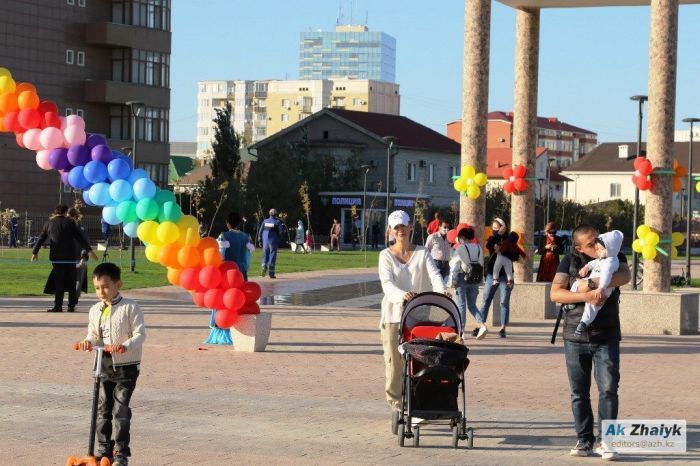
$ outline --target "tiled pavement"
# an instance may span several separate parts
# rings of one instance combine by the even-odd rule
[[[468,417],[476,432],[475,450],[451,449],[449,431],[443,428],[423,429],[420,448],[399,448],[389,431],[388,410],[383,399],[383,366],[377,324],[376,295],[368,281],[377,277],[369,271],[309,273],[262,281],[265,294],[318,303],[262,306],[274,315],[271,339],[266,353],[237,353],[228,348],[202,346],[208,332],[208,314],[191,305],[185,294],[171,287],[127,292],[142,301],[148,327],[142,373],[133,401],[134,413],[132,432],[133,465],[296,464],[577,464],[601,462],[600,458],[570,459],[568,450],[574,442],[561,344],[549,345],[550,321],[513,325],[506,340],[491,335],[483,341],[469,341],[472,363],[468,372]],[[86,298],[78,314],[46,314],[46,298],[7,298],[0,301],[0,465],[62,465],[68,455],[86,453],[91,389],[90,356],[70,350],[69,344],[85,336],[87,306],[95,300]],[[691,429],[688,454],[656,457],[625,456],[622,461],[650,464],[688,464],[700,462],[699,336],[675,337],[627,337],[623,342],[620,418],[686,418]],[[365,305],[337,307],[361,299]],[[312,291],[321,287],[330,289],[326,294]]]

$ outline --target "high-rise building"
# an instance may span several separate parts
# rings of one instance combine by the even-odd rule
[[[358,79],[367,79],[394,83],[396,78],[396,39],[386,33],[369,31],[368,26],[338,25],[333,32],[326,31],[304,32],[300,33],[300,48],[299,75],[300,79],[327,79],[348,77]]]
[[[167,184],[169,156],[170,61],[171,43],[171,0],[24,0],[20,2],[4,2],[0,22],[0,66],[10,69],[16,81],[33,83],[41,99],[55,101],[63,115],[78,114],[85,118],[87,132],[105,135],[112,149],[121,150],[132,145],[132,116],[126,101],[142,102],[144,106],[137,119],[137,165],[147,170],[154,181],[163,186]],[[39,213],[48,212],[59,200],[70,205],[79,194],[60,184],[58,173],[39,169],[31,152],[18,147],[12,133],[0,133],[0,207]]]
[[[248,146],[282,130],[324,108],[334,108],[385,114],[399,115],[400,109],[399,84],[370,80],[352,79],[323,80],[202,81],[198,83],[197,158],[209,158],[214,132],[215,109],[223,107],[227,101],[232,105],[232,124],[236,132],[242,139],[243,146]]]

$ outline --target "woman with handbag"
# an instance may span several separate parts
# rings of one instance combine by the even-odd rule
[[[483,252],[479,244],[475,239],[475,233],[472,227],[464,227],[458,231],[457,238],[458,245],[454,256],[450,262],[450,276],[449,281],[455,289],[457,304],[463,323],[466,329],[466,309],[468,309],[479,325],[484,326],[480,319],[479,309],[477,305],[477,298],[479,291],[479,286],[483,279],[483,267],[484,261]]]

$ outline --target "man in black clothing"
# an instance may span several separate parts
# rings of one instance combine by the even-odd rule
[[[66,217],[68,207],[61,204],[55,208],[53,217],[45,224],[33,249],[31,260],[36,261],[41,247],[48,237],[50,241],[50,253],[49,257],[53,264],[53,273],[55,281],[55,298],[54,307],[47,312],[62,312],[63,300],[64,293],[67,287],[69,296],[68,301],[68,311],[73,312],[77,303],[76,282],[76,266],[75,243],[80,244],[82,248],[89,252],[92,258],[97,261],[98,259],[85,238],[81,233],[74,221]]]
[[[590,400],[591,370],[595,366],[594,376],[599,390],[598,431],[602,420],[615,420],[618,414],[619,359],[621,334],[619,315],[619,287],[629,282],[631,277],[626,257],[622,253],[618,254],[619,268],[614,274],[610,286],[616,289],[609,298],[596,298],[595,291],[599,278],[583,279],[576,292],[569,291],[581,268],[596,257],[595,248],[598,232],[591,225],[580,225],[573,233],[573,247],[560,263],[552,284],[550,296],[552,301],[567,305],[568,310],[565,317],[563,330],[565,357],[571,393],[572,408],[578,440],[576,446],[569,452],[573,456],[588,456],[593,453],[595,438],[594,431],[594,417]],[[594,320],[583,335],[577,337],[574,333],[583,313],[585,302],[603,306]],[[606,460],[616,460],[617,453],[610,451],[605,443],[600,443],[594,450]]]

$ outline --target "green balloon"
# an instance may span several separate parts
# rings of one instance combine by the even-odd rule
[[[177,223],[182,215],[181,207],[176,203],[172,201],[166,201],[160,208],[158,219],[160,223],[167,221]]]
[[[117,218],[124,223],[134,222],[138,220],[137,213],[137,204],[132,201],[124,201],[118,204],[116,211]]]
[[[144,198],[139,201],[136,206],[136,213],[139,219],[144,221],[149,220],[153,220],[157,218],[159,213],[158,203],[153,198]]]
[[[175,194],[171,191],[166,189],[162,189],[157,192],[154,198],[156,202],[160,205],[162,205],[167,202],[172,202],[176,203],[176,199]]]

